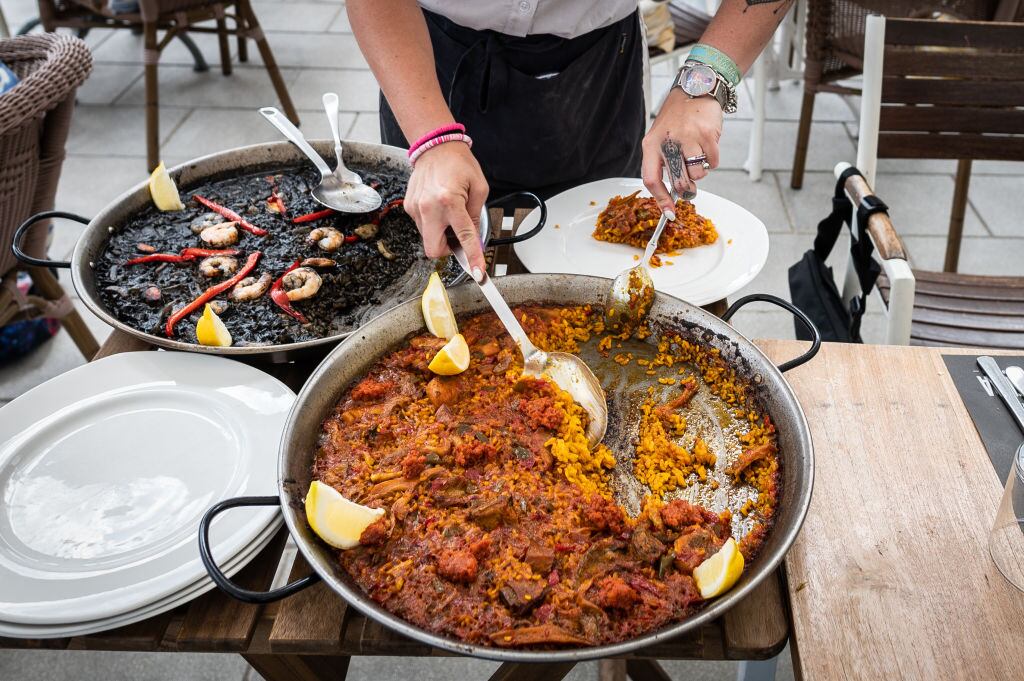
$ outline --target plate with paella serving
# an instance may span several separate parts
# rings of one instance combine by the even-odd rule
[[[660,209],[638,178],[609,178],[581,185],[559,194],[547,201],[549,228],[535,238],[515,245],[515,252],[525,267],[533,273],[567,273],[610,277],[637,264],[660,216]],[[652,262],[652,276],[656,289],[696,305],[704,305],[727,298],[754,279],[766,263],[769,246],[768,232],[763,222],[746,209],[720,196],[701,190],[693,201],[677,201],[676,220],[668,223]],[[524,233],[534,227],[541,214],[534,210],[520,225],[519,232]]]

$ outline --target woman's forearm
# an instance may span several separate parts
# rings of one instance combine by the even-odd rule
[[[702,36],[700,42],[714,47],[728,55],[736,64],[742,74],[748,70],[771,38],[778,25],[788,12],[793,0],[777,0],[750,5],[744,0],[723,0],[722,4]]]
[[[432,48],[424,16],[415,0],[348,0],[347,10],[354,35],[407,139],[411,143],[427,132],[453,121],[437,79]]]

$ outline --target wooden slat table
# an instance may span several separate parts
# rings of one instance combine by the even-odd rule
[[[0,648],[239,653],[268,681],[339,681],[344,679],[351,656],[441,656],[449,654],[400,636],[346,606],[345,602],[321,583],[283,601],[264,607],[244,604],[214,590],[174,610],[136,624],[94,635],[52,640],[0,639]],[[648,648],[627,659],[614,660],[601,668],[611,676],[628,674],[635,681],[659,681],[667,677],[657,663],[657,659],[752,660],[774,658],[785,646],[789,631],[781,575],[775,574],[722,618],[680,638]],[[276,539],[234,578],[241,586],[255,590],[268,589],[282,560],[286,534],[283,529]],[[573,668],[571,664],[503,664],[491,678],[506,681],[558,681]],[[306,362],[261,367],[298,391],[317,363]],[[153,350],[152,346],[120,331],[113,331],[94,359],[122,352]],[[488,259],[493,272],[499,263],[502,274],[524,271],[509,246],[489,250]],[[495,235],[508,236],[529,211],[518,209],[502,229],[502,212],[496,209],[491,215]],[[291,567],[291,580],[309,573],[309,567],[300,556]],[[706,307],[716,315],[725,310],[725,300]]]
[[[1001,576],[988,554],[987,542],[1003,487],[941,358],[949,349],[824,344],[817,359],[786,374],[807,413],[816,453],[814,491],[808,518],[785,563],[792,620],[791,643],[798,679],[1024,679],[1024,596]],[[761,344],[776,362],[796,354],[801,346],[795,342],[769,341]]]

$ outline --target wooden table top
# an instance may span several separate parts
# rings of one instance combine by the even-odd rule
[[[1002,577],[988,554],[987,542],[1003,488],[942,360],[942,353],[975,354],[979,351],[908,347],[825,344],[815,360],[786,374],[806,413],[816,453],[813,497],[805,524],[786,561],[795,665],[805,679],[1024,679],[1024,595]],[[765,341],[759,343],[776,362],[798,354],[801,344],[790,341]]]

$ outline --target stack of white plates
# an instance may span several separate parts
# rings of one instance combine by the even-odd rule
[[[181,605],[214,587],[198,556],[197,531],[203,512],[220,500],[235,496],[276,495],[278,443],[295,396],[285,385],[258,369],[226,359],[188,353],[138,352],[115,355],[72,370],[24,394],[0,410],[0,636],[47,638],[89,634],[134,623]],[[277,509],[260,507],[220,515],[211,528],[212,554],[229,575],[238,572],[270,541],[283,522]]]

